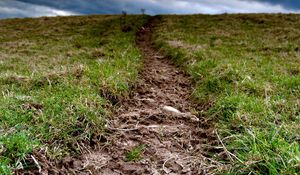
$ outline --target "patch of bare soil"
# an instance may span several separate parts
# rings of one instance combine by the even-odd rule
[[[188,77],[167,58],[162,55],[151,46],[151,34],[155,24],[159,22],[158,18],[154,17],[149,22],[137,35],[137,43],[144,56],[144,67],[139,76],[139,80],[131,95],[127,98],[120,101],[120,106],[116,111],[113,117],[107,124],[107,135],[102,140],[99,147],[76,160],[72,159],[63,161],[59,171],[47,173],[62,174],[93,174],[114,175],[151,174],[155,175],[166,174],[209,174],[219,166],[219,163],[209,158],[205,152],[209,149],[212,142],[216,142],[213,131],[195,111],[196,105],[190,101],[192,89],[191,83]]]
[[[165,57],[152,47],[151,42],[151,35],[154,25],[158,22],[158,18],[153,18],[137,35],[137,43],[144,56],[144,67],[140,74],[140,79],[135,89],[129,98],[125,99],[120,102],[121,106],[116,112],[114,116],[107,126],[110,133],[105,144],[102,145],[98,150],[84,156],[84,169],[89,170],[91,174],[113,174],[117,175],[124,174],[207,174],[219,164],[203,155],[204,145],[215,139],[211,137],[212,129],[201,127],[201,119],[192,113],[195,105],[190,102],[190,98],[192,90],[191,84],[189,78],[179,69],[171,63],[169,59]],[[133,152],[139,147],[143,147],[135,155],[138,160],[129,161],[128,155]]]

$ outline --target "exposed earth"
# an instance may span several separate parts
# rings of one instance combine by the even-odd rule
[[[101,143],[97,143],[97,148],[83,155],[79,159],[69,158],[65,158],[61,163],[55,163],[55,166],[43,167],[40,173],[49,174],[101,174],[110,175],[133,174],[152,174],[156,175],[163,174],[208,174],[221,165],[204,153],[209,149],[213,148],[208,145],[216,144],[216,139],[211,126],[196,111],[197,106],[191,101],[192,86],[188,76],[179,68],[172,64],[170,59],[164,56],[151,45],[151,37],[152,31],[159,22],[159,17],[153,17],[140,31],[137,35],[136,43],[142,52],[144,57],[144,67],[139,76],[139,80],[134,88],[128,98],[122,99],[118,102],[119,106],[116,110],[112,118],[108,121],[106,135],[100,139]]]

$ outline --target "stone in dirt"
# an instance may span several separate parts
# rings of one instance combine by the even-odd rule
[[[164,112],[165,110],[165,112],[179,115],[182,114],[180,111],[175,108],[174,108],[170,106],[165,106],[161,109],[163,109]]]

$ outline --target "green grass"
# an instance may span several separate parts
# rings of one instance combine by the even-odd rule
[[[109,116],[113,105],[121,95],[126,95],[131,85],[135,82],[138,72],[142,65],[140,52],[135,45],[135,32],[147,20],[147,16],[127,16],[125,21],[122,16],[103,16],[64,17],[28,19],[12,19],[0,21],[0,128],[0,174],[9,174],[21,164],[26,168],[26,158],[35,150],[45,150],[48,157],[58,159],[68,154],[75,154],[81,151],[80,142],[88,143],[103,133],[105,121]],[[122,32],[123,26],[130,26],[130,30]]]
[[[211,108],[202,114],[215,122],[217,130],[228,150],[237,156],[240,161],[233,157],[234,161],[226,160],[230,167],[219,173],[232,174],[300,174],[300,58],[300,36],[299,23],[300,15],[293,15],[275,14],[271,15],[263,14],[228,15],[201,15],[179,16],[162,16],[162,23],[158,26],[154,37],[156,46],[174,58],[175,62],[183,66],[192,77],[196,85],[194,95],[200,105],[213,104]]]
[[[145,146],[144,145],[140,145],[138,146],[137,146],[133,148],[126,154],[126,161],[136,161],[142,159],[142,154],[145,148]]]

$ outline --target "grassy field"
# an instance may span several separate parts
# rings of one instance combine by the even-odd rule
[[[67,17],[0,20],[0,174],[9,174],[15,169],[28,166],[26,159],[36,151],[41,151],[51,158],[59,159],[69,154],[79,154],[86,143],[94,143],[103,132],[104,126],[114,105],[121,96],[126,96],[131,85],[135,82],[139,70],[142,66],[141,54],[135,45],[135,32],[147,20],[147,16],[127,16],[126,20],[120,16],[85,16],[81,17]],[[215,15],[162,16],[162,23],[158,25],[153,38],[156,46],[169,55],[191,75],[195,84],[194,96],[199,104],[199,108],[203,107],[201,114],[214,122],[216,131],[230,154],[224,157],[217,156],[213,157],[227,164],[226,168],[222,169],[222,174],[300,174],[300,29],[300,15],[269,15],[263,14],[241,15],[226,15]],[[126,158],[131,159],[137,153],[133,152]]]
[[[102,134],[105,121],[110,114],[111,108],[121,95],[126,95],[128,89],[137,78],[137,74],[142,65],[140,52],[135,45],[135,31],[147,20],[147,16],[127,16],[125,21],[122,16],[84,16],[82,17],[65,17],[29,19],[12,19],[0,21],[0,158],[0,174],[10,174],[13,169],[27,166],[26,159],[34,150],[38,151],[43,150],[49,157],[58,159],[69,154],[81,153],[83,143],[95,141]]]
[[[193,78],[196,85],[194,96],[201,106],[212,105],[209,110],[202,111],[203,115],[216,123],[215,128],[225,146],[232,154],[225,159],[230,166],[221,173],[228,174],[300,174],[300,168],[300,47],[300,15],[286,15],[280,14],[272,15],[262,14],[240,15],[225,15],[162,16],[162,23],[158,27],[154,36],[156,46],[174,58],[175,62],[183,66]]]

